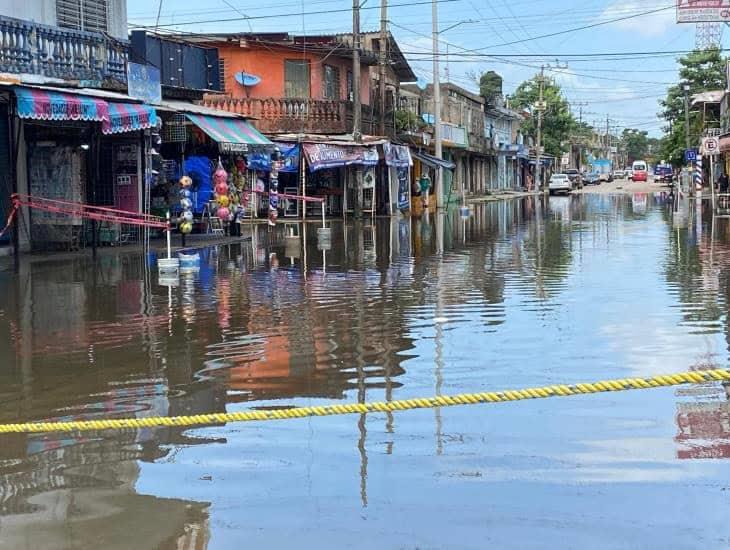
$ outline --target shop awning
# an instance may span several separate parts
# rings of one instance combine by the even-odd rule
[[[109,115],[108,120],[104,121],[102,127],[103,134],[112,134],[145,129],[152,127],[157,124],[157,116],[154,108],[143,104],[132,104],[108,102],[108,111]]]
[[[20,118],[39,120],[105,121],[109,119],[107,102],[99,98],[69,93],[65,93],[35,88],[14,87],[14,92],[17,99],[17,113]]]
[[[212,139],[218,143],[221,151],[232,152],[247,152],[256,148],[273,148],[274,144],[244,120],[240,119],[201,115],[188,114],[184,115]]]
[[[354,165],[374,166],[378,164],[379,156],[376,147],[372,147],[357,145],[337,145],[326,143],[305,143],[303,148],[310,171]]]
[[[434,168],[438,166],[448,170],[454,170],[456,166],[452,161],[444,160],[423,152],[413,152],[412,156],[425,164]]]

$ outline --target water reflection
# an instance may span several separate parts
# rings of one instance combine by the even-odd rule
[[[345,399],[361,401],[522,386],[726,365],[730,341],[726,302],[730,289],[730,222],[710,217],[702,203],[688,205],[687,223],[676,224],[667,196],[638,194],[626,196],[590,195],[525,199],[474,206],[468,219],[457,213],[352,223],[331,222],[331,240],[320,240],[315,225],[251,226],[242,241],[201,250],[201,268],[170,280],[160,279],[148,259],[107,250],[95,265],[86,259],[25,261],[18,275],[0,270],[0,343],[0,404],[1,422],[190,414],[250,407],[286,407]],[[134,491],[141,471],[151,463],[176,468],[178,453],[200,453],[204,462],[242,444],[238,432],[158,430],[5,438],[0,446],[0,540],[41,548],[57,536],[58,546],[96,547],[133,522],[140,534],[155,531],[146,547],[205,547],[210,502],[216,499],[215,488],[203,498],[173,499],[165,489],[151,497]],[[372,507],[372,465],[408,446],[399,416],[389,415],[343,419],[344,428],[325,443],[336,447],[343,436],[357,455],[348,457],[345,478],[357,480],[359,506]],[[727,399],[722,393],[678,397],[675,433],[663,435],[681,459],[728,457]],[[428,454],[446,461],[456,445],[470,445],[453,417],[437,409],[428,413]],[[60,532],[71,523],[76,540]]]

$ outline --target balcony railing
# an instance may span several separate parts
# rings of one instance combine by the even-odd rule
[[[281,98],[232,98],[224,96],[210,96],[203,99],[202,104],[208,107],[239,114],[257,119],[256,124],[259,131],[266,133],[346,133],[346,102],[322,100]]]
[[[122,83],[126,82],[126,62],[128,58],[128,43],[111,39],[100,34],[64,29],[6,17],[0,17],[0,72],[21,74],[26,73],[68,80],[79,80],[100,81],[113,80]]]
[[[207,96],[201,101],[202,105],[255,118],[258,130],[264,133],[297,133],[340,134],[352,132],[352,103],[348,101],[285,98],[233,98],[226,96]],[[362,130],[364,134],[377,135],[379,131],[379,113],[367,105],[362,105]],[[389,119],[386,123],[386,135],[395,135],[394,121]]]

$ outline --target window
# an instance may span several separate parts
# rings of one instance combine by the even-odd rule
[[[340,74],[338,68],[328,65],[324,65],[323,94],[324,99],[331,100],[340,100]]]
[[[308,61],[298,60],[285,60],[285,97],[290,98],[310,98],[310,69]]]
[[[221,92],[226,92],[226,82],[227,66],[227,62],[225,58],[219,58],[218,65],[220,88]]]
[[[77,30],[96,32],[107,32],[108,28],[107,20],[108,12],[108,0],[56,0],[56,9],[57,23],[59,27]]]

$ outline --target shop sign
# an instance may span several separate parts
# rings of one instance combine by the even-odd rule
[[[311,144],[304,144],[304,151],[311,171],[329,168],[340,167],[358,164],[369,166],[377,165],[379,158],[377,151],[374,147],[356,146],[343,146],[320,143]]]
[[[130,62],[127,65],[128,95],[134,98],[139,99],[148,103],[159,104],[162,100],[160,70],[150,65],[139,64]]]
[[[397,145],[389,143],[385,143],[383,147],[385,155],[385,160],[387,165],[393,167],[409,167],[413,165],[413,162],[411,157],[409,147],[402,145]]]
[[[398,200],[397,207],[402,210],[409,208],[409,172],[407,168],[403,167],[399,167],[397,170],[398,190]]]
[[[243,153],[248,152],[249,148],[248,149],[248,144],[244,143],[220,143],[219,148],[221,152],[241,152]]]

